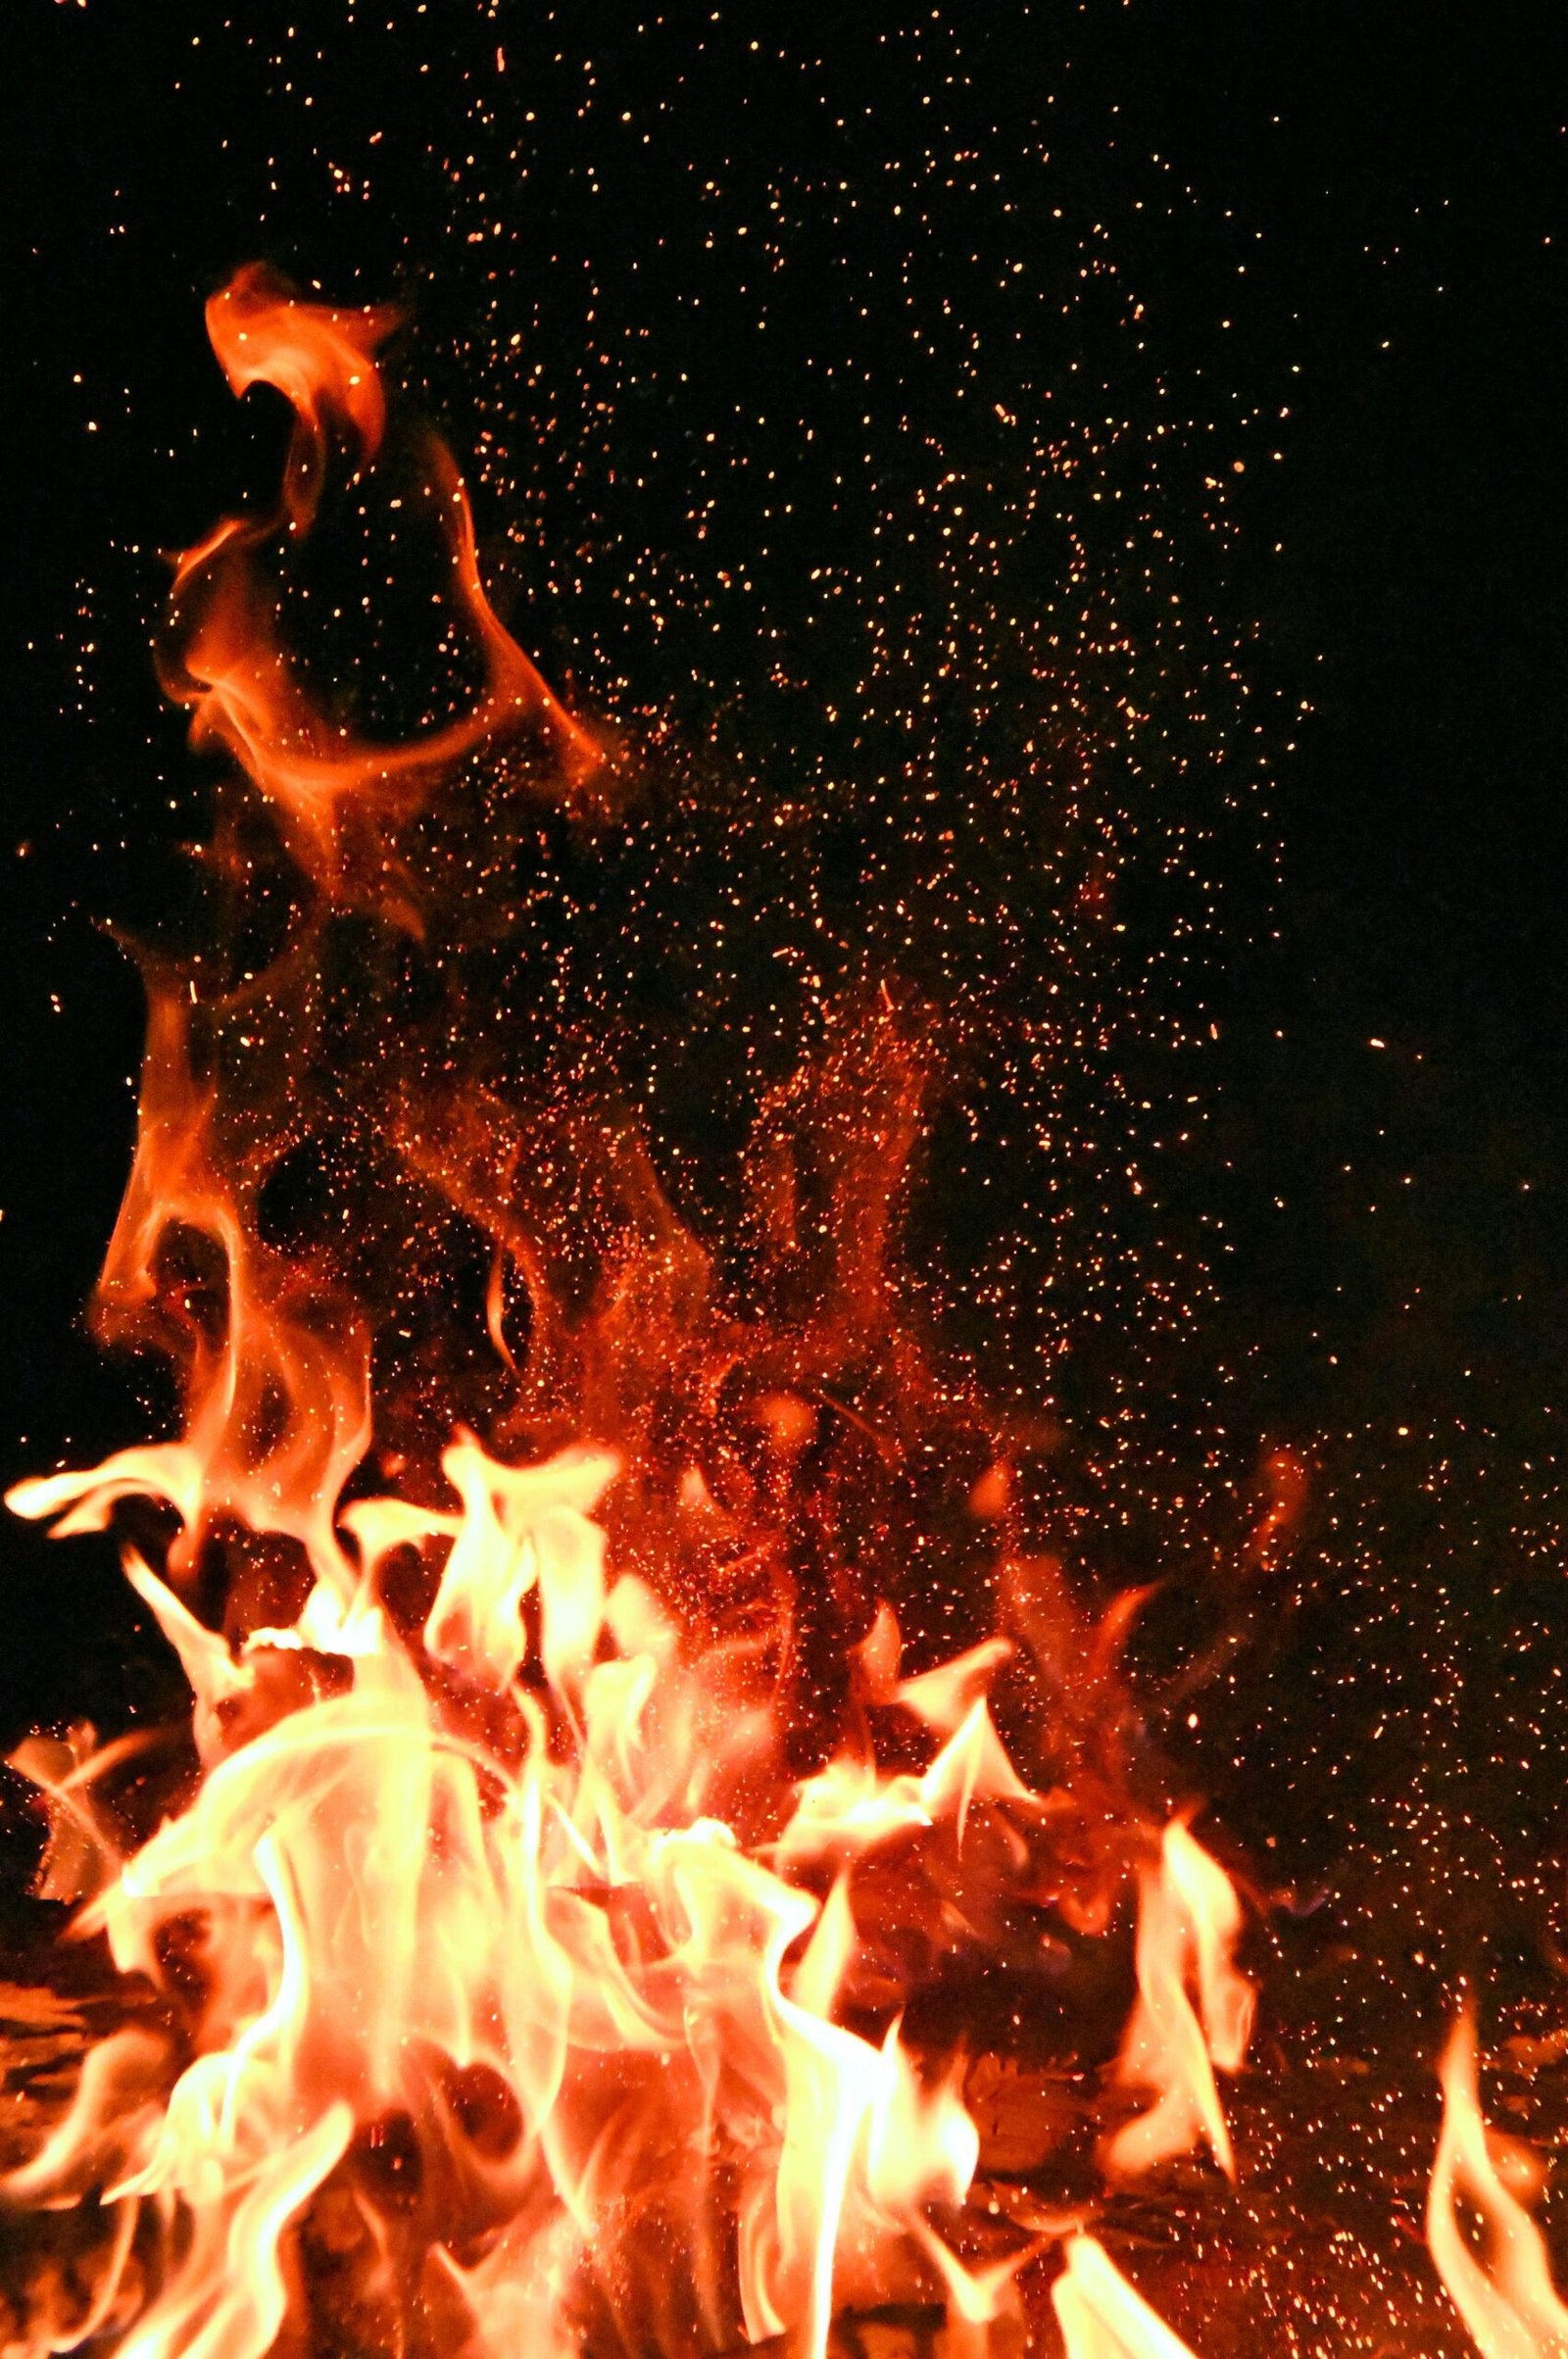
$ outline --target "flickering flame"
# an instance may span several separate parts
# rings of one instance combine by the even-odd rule
[[[867,1738],[804,1781],[781,1777],[776,1671],[745,1635],[694,1645],[643,1578],[612,1566],[599,1506],[621,1470],[611,1448],[574,1446],[541,1462],[508,1463],[460,1431],[440,1461],[446,1496],[344,1496],[372,1443],[369,1327],[332,1273],[266,1243],[259,1202],[277,1150],[194,1029],[200,994],[153,971],[135,1162],[99,1289],[99,1321],[172,1355],[186,1401],[181,1433],[16,1489],[9,1503],[67,1534],[105,1527],[137,1499],[173,1517],[161,1571],[127,1540],[124,1566],[189,1679],[200,1774],[190,1794],[127,1854],[91,1797],[126,1747],[33,1743],[17,1755],[52,1813],[40,1891],[82,1900],[76,1934],[103,1937],[120,1974],[165,1994],[179,2032],[118,2031],[91,2051],[72,2104],[6,2189],[14,2203],[98,2199],[118,2224],[101,2292],[86,2320],[43,2318],[38,2347],[69,2346],[116,2315],[133,2359],[261,2359],[303,2309],[299,2236],[315,2220],[351,2264],[358,2335],[417,2310],[466,2352],[575,2354],[607,2329],[671,2353],[791,2334],[806,2359],[821,2359],[840,2303],[934,2298],[974,2331],[1007,2302],[1011,2264],[968,2265],[936,2221],[962,2211],[979,2150],[956,2067],[911,2053],[895,2005],[873,2026],[852,1991],[859,1945],[852,1866],[891,1831],[963,1832],[979,1807],[1040,1808],[1005,1757],[984,1696],[1004,1644],[881,1694],[926,1766],[882,1773]],[[194,708],[193,734],[230,750],[326,904],[354,898],[398,925],[419,921],[389,824],[502,725],[543,720],[568,786],[595,757],[483,600],[466,497],[444,452],[426,453],[451,547],[455,602],[484,647],[488,686],[472,713],[410,747],[369,747],[328,727],[292,673],[259,566],[263,549],[313,529],[332,453],[372,465],[386,424],[375,354],[394,319],[305,304],[254,270],[213,300],[208,326],[232,386],[274,384],[296,413],[279,510],[262,521],[225,520],[177,569],[175,693]],[[293,1550],[308,1575],[290,1614],[211,1628],[188,1600],[213,1535],[237,1531]],[[768,1413],[786,1462],[815,1413],[777,1395]],[[854,1283],[875,1295],[874,1228],[844,1232]],[[393,1613],[388,1586],[413,1563],[426,1602],[416,1620]],[[677,1485],[693,1513],[713,1511],[697,1465]],[[202,1276],[172,1279],[172,1247]]]
[[[262,2359],[288,2300],[283,2229],[377,2124],[411,2125],[424,2178],[447,2183],[429,2255],[471,2319],[473,2349],[577,2351],[580,2289],[643,2214],[679,2237],[682,2259],[662,2298],[710,2347],[724,2347],[730,2265],[749,2340],[790,2330],[820,2359],[836,2300],[952,2284],[966,2311],[984,2318],[997,2300],[928,2225],[930,2206],[959,2207],[975,2171],[977,2137],[951,2079],[926,2084],[893,2023],[874,2040],[834,2020],[857,1932],[845,1878],[821,1901],[760,1863],[715,1803],[767,1750],[770,1733],[723,1662],[682,1663],[676,1632],[635,1577],[609,1578],[593,1507],[617,1469],[608,1453],[577,1450],[539,1467],[507,1468],[463,1440],[444,1461],[461,1505],[450,1513],[377,1497],[342,1510],[359,1564],[351,1595],[335,1548],[296,1624],[220,1652],[144,1565],[137,1582],[181,1656],[209,1741],[200,1789],[85,1907],[79,1929],[104,1932],[121,1972],[166,1982],[160,1935],[199,1915],[206,1998],[196,2055],[161,2106],[90,2092],[11,2191],[52,2198],[111,2176],[108,2202],[152,2208],[172,2226],[166,2277],[126,2346],[141,2359],[204,2349]],[[424,1654],[459,1680],[467,1709],[442,1702],[376,1602],[376,1574],[394,1549],[450,1544],[422,1635]],[[289,1652],[309,1663],[303,1701],[273,1718],[266,1688]],[[96,1472],[76,1479],[76,1510],[98,1498]],[[612,2307],[633,2295],[610,2277],[598,2289]],[[809,1780],[799,1811],[822,1815]]]
[[[385,429],[386,404],[375,354],[399,322],[390,306],[350,311],[303,301],[262,266],[250,266],[211,299],[206,311],[210,339],[234,392],[269,383],[289,401],[295,418],[278,508],[262,517],[227,516],[176,563],[165,681],[171,695],[190,708],[192,743],[224,747],[276,810],[292,853],[324,889],[418,923],[381,831],[385,820],[416,809],[458,762],[507,734],[529,728],[541,736],[558,767],[551,792],[569,796],[584,788],[603,759],[590,732],[567,713],[495,614],[480,580],[471,509],[464,482],[444,445],[433,435],[424,439],[422,497],[448,550],[454,605],[482,657],[483,687],[469,712],[405,745],[364,743],[330,721],[304,686],[277,636],[277,587],[264,560],[309,533],[316,521],[334,441],[359,470],[374,465]]]
[[[1168,2327],[1118,2272],[1102,2245],[1089,2234],[1073,2236],[1066,2246],[1064,2266],[1052,2288],[1053,2305],[1065,2346],[1065,2359],[1196,2359],[1190,2347]]]
[[[1492,2138],[1480,2108],[1475,2015],[1468,2005],[1455,2020],[1439,2068],[1444,2100],[1442,2129],[1427,2202],[1427,2239],[1439,2273],[1482,2359],[1561,2359],[1568,2350],[1568,2309],[1554,2291],[1544,2238],[1518,2196],[1540,2170],[1512,2141]]]
[[[105,1528],[121,1499],[139,1495],[160,1499],[177,1513],[181,1529],[171,1562],[183,1574],[211,1524],[225,1516],[254,1531],[278,1533],[299,1543],[318,1580],[346,1600],[358,1580],[337,1540],[333,1519],[338,1494],[369,1446],[368,1337],[351,1303],[330,1301],[313,1272],[301,1270],[262,1242],[255,1208],[259,1182],[232,1168],[220,1144],[217,1090],[196,1080],[190,1057],[188,1008],[166,983],[151,979],[133,1167],[97,1290],[100,1319],[111,1335],[130,1331],[149,1313],[160,1321],[160,1340],[181,1360],[187,1412],[180,1438],[120,1450],[89,1475],[43,1478],[17,1486],[9,1502],[24,1515],[57,1518],[60,1536]],[[214,1320],[170,1291],[161,1272],[160,1253],[174,1229],[206,1242],[223,1274],[222,1301]]]
[[[1242,2067],[1250,2034],[1255,1994],[1232,1960],[1242,1924],[1239,1901],[1228,1878],[1178,1819],[1163,1830],[1158,1866],[1142,1870],[1136,1961],[1139,1994],[1122,2051],[1119,2076],[1128,2085],[1154,2092],[1150,2109],[1120,2128],[1105,2145],[1105,2165],[1114,2173],[1136,2174],[1189,2151],[1201,2137],[1224,2174],[1235,2179],[1235,2155],[1214,2079],[1213,2066],[1232,2074]]]

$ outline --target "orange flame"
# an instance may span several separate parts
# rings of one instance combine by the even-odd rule
[[[368,1340],[352,1306],[333,1300],[316,1272],[301,1270],[262,1244],[254,1208],[261,1172],[250,1182],[229,1168],[220,1141],[217,1085],[198,1082],[192,1067],[188,1012],[167,983],[154,976],[151,983],[133,1168],[98,1287],[99,1317],[111,1336],[151,1332],[182,1366],[188,1420],[181,1439],[121,1450],[91,1472],[24,1482],[10,1495],[13,1507],[28,1516],[60,1516],[61,1535],[105,1528],[119,1499],[142,1493],[174,1508],[183,1530],[171,1560],[177,1573],[190,1569],[197,1546],[215,1521],[228,1515],[252,1531],[284,1534],[302,1546],[318,1580],[345,1597],[357,1579],[333,1532],[337,1495],[369,1445]],[[213,1262],[210,1287],[170,1277],[164,1250],[174,1233],[199,1243]]]
[[[418,918],[389,843],[388,824],[419,808],[437,781],[478,749],[525,729],[533,732],[559,774],[545,788],[557,801],[573,799],[604,761],[588,730],[565,711],[494,613],[480,579],[472,515],[466,488],[446,447],[433,435],[423,443],[423,500],[447,547],[455,605],[482,656],[483,685],[471,711],[403,746],[362,742],[328,720],[306,692],[276,635],[277,585],[262,564],[264,552],[308,534],[317,519],[332,442],[340,440],[356,470],[372,466],[382,442],[387,405],[374,354],[399,322],[390,306],[351,312],[303,301],[265,266],[249,266],[208,303],[208,336],[234,392],[270,383],[289,400],[295,418],[279,509],[262,518],[227,517],[177,561],[173,586],[172,650],[164,669],[168,693],[192,709],[191,743],[224,747],[273,807],[290,852],[331,898],[358,899],[416,927]]]
[[[1505,2154],[1490,2137],[1480,2108],[1476,2027],[1473,2008],[1466,2006],[1455,2020],[1439,2068],[1444,2103],[1442,2130],[1429,2188],[1426,2218],[1428,2244],[1440,2275],[1482,2359],[1559,2359],[1568,2349],[1568,2310],[1553,2287],[1544,2240],[1504,2177]],[[1483,2236],[1479,2252],[1463,2225],[1461,2204],[1478,2216]]]
[[[1052,2288],[1053,2304],[1065,2345],[1065,2359],[1196,2359],[1189,2346],[1167,2326],[1116,2269],[1102,2245],[1086,2233],[1070,2238],[1065,2251],[1064,2266]]]
[[[675,1630],[635,1577],[609,1581],[593,1507],[616,1469],[610,1456],[577,1450],[541,1467],[509,1469],[461,1440],[446,1456],[456,1512],[371,1498],[341,1511],[360,1565],[352,1596],[337,1588],[338,1548],[295,1624],[220,1650],[143,1565],[136,1580],[182,1657],[209,1737],[207,1774],[192,1801],[121,1867],[79,1921],[105,1933],[120,1970],[167,1988],[161,1934],[198,1912],[207,1993],[195,2055],[162,2105],[102,2102],[108,2050],[68,2122],[10,2190],[52,2197],[112,2173],[107,2199],[180,2223],[164,2280],[126,2347],[150,2359],[204,2349],[263,2359],[287,2306],[284,2229],[379,2123],[406,2120],[448,2180],[454,2215],[429,2244],[471,2319],[473,2349],[571,2351],[611,2226],[646,2208],[679,2224],[692,2257],[685,2329],[722,2347],[725,2263],[712,2223],[733,2216],[738,2307],[749,2339],[792,2330],[821,2359],[836,2299],[947,2284],[966,2316],[988,2317],[1002,2292],[964,2268],[927,2221],[929,2207],[961,2205],[976,2166],[977,2135],[951,2081],[926,2087],[892,2022],[877,2042],[834,2020],[858,1940],[846,1878],[822,1901],[760,1864],[710,1803],[770,1741],[732,1665],[683,1665]],[[507,1705],[508,1742],[487,1745],[431,1692],[377,1602],[376,1576],[395,1550],[449,1543],[422,1641],[467,1695]],[[222,1707],[259,1701],[270,1662],[289,1652],[316,1664],[312,1696],[233,1747],[222,1735]],[[501,2152],[474,2138],[454,2094],[466,2085],[486,2087],[507,2129]],[[460,2259],[463,2220],[504,2223],[472,2263]],[[820,1824],[828,1774],[801,1789],[799,1815]],[[538,1597],[534,1641],[521,1608]]]
[[[1122,2050],[1118,2075],[1125,2084],[1154,2091],[1154,2104],[1116,2132],[1105,2144],[1105,2164],[1115,2174],[1132,2175],[1188,2152],[1201,2136],[1227,2177],[1236,2177],[1232,2143],[1212,2070],[1239,2071],[1250,2037],[1255,1993],[1232,1962],[1243,1919],[1231,1880],[1178,1819],[1163,1830],[1158,1868],[1142,1871],[1136,1963],[1139,1992]]]

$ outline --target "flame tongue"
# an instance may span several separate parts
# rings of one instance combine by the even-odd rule
[[[312,701],[276,633],[277,588],[266,561],[275,550],[308,534],[317,519],[332,449],[338,444],[357,470],[374,465],[386,426],[386,402],[375,353],[400,322],[391,306],[350,311],[303,301],[262,266],[250,266],[211,299],[206,311],[210,339],[234,392],[269,383],[289,401],[295,420],[277,511],[261,518],[227,517],[177,562],[172,598],[173,631],[164,676],[170,695],[191,708],[191,742],[224,748],[274,809],[290,851],[322,889],[334,898],[360,902],[417,930],[421,917],[397,862],[390,835],[395,823],[420,808],[440,780],[474,752],[530,728],[542,740],[555,770],[547,791],[567,799],[585,787],[604,758],[587,730],[571,717],[499,620],[481,584],[467,492],[443,443],[427,436],[422,446],[422,500],[446,542],[456,608],[481,658],[484,684],[470,711],[405,745],[352,741]]]
[[[1427,2238],[1440,2275],[1482,2359],[1560,2359],[1568,2350],[1568,2311],[1553,2287],[1544,2240],[1504,2177],[1480,2109],[1475,2018],[1467,2007],[1454,2023],[1440,2068],[1444,2104],[1442,2129],[1429,2189],[1427,2212]],[[1483,2239],[1481,2250],[1473,2248],[1462,2224],[1461,2204],[1479,2216]]]
[[[1053,2288],[1053,2303],[1065,2347],[1065,2359],[1195,2359],[1189,2345],[1177,2336],[1118,2272],[1102,2245],[1091,2236],[1081,2235],[1069,2239],[1064,2266]]]
[[[285,396],[296,415],[297,430],[287,458],[282,504],[291,528],[303,532],[314,520],[320,499],[329,441],[335,431],[347,438],[356,464],[375,459],[386,424],[386,402],[374,355],[400,323],[400,314],[391,306],[347,310],[303,301],[262,265],[247,266],[210,299],[205,312],[209,337],[231,390],[239,396],[256,383],[270,384]],[[233,528],[225,522],[216,530],[224,535]]]
[[[1105,2160],[1112,2173],[1137,2173],[1187,2152],[1201,2135],[1227,2178],[1236,2176],[1235,2157],[1213,2077],[1213,2065],[1234,2073],[1243,2063],[1250,2035],[1254,1993],[1231,1961],[1241,1927],[1241,1909],[1229,1880],[1178,1820],[1163,1831],[1158,1869],[1143,1871],[1137,1951],[1138,2002],[1128,2028],[1120,2068],[1122,2080],[1154,2092],[1150,2110],[1127,2124],[1106,2143]]]

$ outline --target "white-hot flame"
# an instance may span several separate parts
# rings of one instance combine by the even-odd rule
[[[723,1657],[684,1664],[673,1627],[640,1581],[610,1578],[594,1506],[616,1467],[608,1453],[570,1450],[543,1465],[511,1469],[463,1438],[444,1460],[460,1506],[435,1511],[381,1498],[343,1510],[359,1570],[345,1595],[338,1551],[290,1629],[256,1632],[235,1656],[137,1559],[135,1582],[182,1656],[209,1758],[196,1794],[85,1904],[122,1972],[162,1981],[167,1929],[198,1923],[205,1999],[196,2053],[162,2102],[124,2102],[117,2047],[100,2048],[72,2114],[14,2188],[34,2197],[111,2178],[108,2199],[178,2222],[164,2278],[125,2346],[139,2359],[265,2359],[284,2314],[283,2233],[374,2124],[401,2115],[498,2229],[471,2260],[432,2236],[481,2350],[577,2351],[581,2290],[637,2206],[661,2206],[688,2253],[687,2311],[718,2341],[730,2298],[749,2339],[793,2331],[807,2359],[822,2359],[836,2303],[901,2288],[948,2294],[972,2321],[994,2310],[1005,2282],[966,2271],[929,2224],[931,2206],[961,2206],[975,2170],[978,2138],[951,2077],[927,2085],[893,2022],[874,2040],[835,2019],[858,1941],[847,1876],[820,1902],[782,1863],[864,1846],[874,1826],[962,1816],[977,1794],[1025,1794],[978,1699],[953,1689],[958,1724],[922,1778],[882,1778],[867,1760],[846,1819],[841,1763],[806,1783],[771,1867],[712,1804],[749,1768],[768,1729],[726,1686]],[[456,1689],[445,1700],[374,1598],[385,1556],[402,1547],[446,1551],[422,1645]],[[475,2150],[454,2122],[451,2083],[476,2071],[505,2098],[514,2124],[504,2151]],[[280,1656],[309,1662],[315,1692],[236,1745],[224,1733]],[[93,1514],[96,1475],[49,1485],[47,1505]],[[512,1734],[493,1743],[481,1732],[498,1711]]]

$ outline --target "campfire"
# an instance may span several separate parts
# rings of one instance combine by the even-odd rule
[[[1531,2207],[1544,2174],[1532,2147],[1485,2126],[1476,2011],[1456,2002],[1420,2197],[1384,2221],[1381,2171],[1287,2204],[1333,2090],[1289,2075],[1291,2005],[1260,2029],[1273,1895],[1200,1814],[1160,1800],[1123,1655],[1148,1593],[1091,1613],[1063,1565],[1021,1541],[1010,1429],[932,1353],[902,1280],[900,1229],[936,1056],[925,1017],[892,979],[833,1009],[813,1057],[765,1100],[742,1163],[738,1234],[702,1236],[661,1186],[658,1152],[576,1040],[516,1056],[493,1026],[531,830],[612,826],[631,766],[618,744],[554,695],[487,600],[464,480],[440,440],[398,421],[378,359],[397,318],[305,301],[256,268],[212,299],[208,329],[233,392],[271,385],[294,413],[276,507],[223,519],[177,563],[161,663],[196,743],[222,758],[196,940],[141,955],[149,1010],[134,1162],[95,1301],[100,1332],[174,1372],[177,1431],[15,1488],[9,1505],[61,1537],[107,1530],[190,1687],[186,1726],[31,1737],[15,1755],[47,1827],[33,1888],[70,1925],[5,1990],[5,2346],[31,2355],[99,2343],[142,2359],[392,2352],[459,2359],[1064,2353],[1068,2359],[1217,2359],[1256,2349],[1541,2359],[1568,2351],[1568,2321]],[[377,739],[290,642],[288,598],[323,538],[380,517],[432,567],[464,698],[412,733]],[[1300,1480],[1284,1464],[1255,1548],[1273,1546]]]

